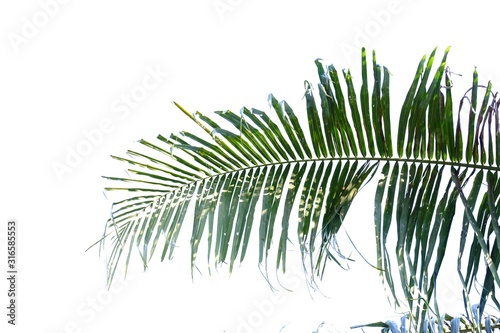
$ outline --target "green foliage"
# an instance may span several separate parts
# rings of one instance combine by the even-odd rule
[[[126,199],[115,202],[100,245],[110,238],[109,284],[121,260],[127,268],[132,251],[137,248],[145,268],[158,246],[162,259],[172,258],[181,228],[186,224],[191,226],[191,268],[195,269],[200,245],[206,242],[209,267],[217,267],[227,262],[231,271],[236,263],[244,259],[249,247],[251,232],[258,232],[259,265],[285,270],[288,242],[297,240],[306,272],[312,277],[323,277],[326,264],[333,260],[341,265],[344,259],[337,249],[336,237],[358,192],[368,183],[375,182],[373,224],[379,273],[396,305],[400,305],[399,292],[403,294],[410,311],[409,322],[417,331],[425,331],[431,317],[441,321],[435,297],[436,282],[445,256],[455,256],[468,312],[473,313],[467,296],[479,277],[483,277],[481,298],[477,313],[482,317],[489,297],[500,310],[495,293],[500,284],[498,269],[500,262],[500,228],[498,224],[500,189],[500,138],[497,94],[492,92],[491,82],[485,87],[478,85],[478,73],[474,71],[471,90],[460,99],[458,113],[453,107],[451,74],[446,64],[449,48],[434,70],[436,50],[421,59],[400,111],[396,137],[391,132],[390,75],[388,68],[378,64],[374,52],[370,70],[364,48],[361,63],[361,85],[359,92],[349,69],[338,73],[333,65],[325,66],[316,60],[320,83],[314,88],[311,82],[305,81],[305,100],[308,123],[302,122],[289,105],[269,95],[270,115],[262,110],[242,108],[238,114],[228,111],[216,111],[217,121],[199,112],[192,114],[175,102],[176,107],[200,126],[200,133],[183,132],[165,137],[160,134],[155,142],[141,140],[141,151],[129,150],[126,157],[112,157],[128,166],[129,178],[104,177],[123,185],[108,187],[106,191],[126,191]],[[460,253],[446,253],[451,231],[460,229]],[[395,234],[396,248],[390,248],[387,240]],[[187,219],[189,209],[194,211],[194,218]],[[455,212],[464,209],[462,219]],[[275,250],[277,256],[271,259],[271,249]]]
[[[464,316],[460,316],[452,317],[448,315],[443,316],[438,320],[437,318],[433,318],[424,322],[422,333],[428,333],[432,332],[447,333],[484,332],[489,333],[493,333],[495,329],[500,329],[500,319],[489,316],[482,318],[478,316],[477,305],[474,309],[474,314],[471,318]],[[412,331],[407,325],[408,316],[402,316],[400,324],[393,321],[370,323],[372,324],[361,325],[350,327],[352,328],[375,327],[381,328],[381,333],[408,333]]]

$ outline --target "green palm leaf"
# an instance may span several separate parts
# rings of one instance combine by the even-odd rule
[[[275,269],[286,269],[288,243],[296,240],[301,252],[305,270],[313,276],[323,277],[327,262],[332,260],[342,265],[345,258],[338,252],[336,237],[358,192],[374,179],[377,183],[374,199],[374,227],[378,270],[396,305],[400,288],[411,311],[410,322],[422,330],[432,307],[436,284],[453,227],[461,230],[457,270],[462,280],[465,300],[479,275],[484,277],[479,310],[482,315],[489,296],[497,304],[494,290],[500,286],[498,271],[500,263],[500,229],[498,225],[500,190],[498,175],[500,159],[499,102],[490,85],[483,87],[478,84],[478,74],[474,71],[471,92],[460,99],[458,111],[454,113],[450,73],[446,64],[449,48],[434,71],[436,49],[427,57],[421,59],[401,109],[394,158],[390,114],[390,74],[387,68],[378,64],[374,52],[372,59],[372,75],[369,80],[367,55],[363,48],[361,58],[361,88],[357,92],[355,79],[347,69],[340,76],[335,68],[316,61],[320,83],[315,90],[310,82],[305,82],[306,123],[302,123],[289,105],[269,95],[270,113],[254,109],[242,108],[238,114],[228,111],[215,112],[222,126],[209,117],[198,112],[192,114],[178,104],[173,103],[203,130],[198,134],[185,132],[167,137],[159,136],[156,142],[140,141],[142,149],[127,152],[130,158],[112,157],[129,165],[129,178],[104,177],[124,185],[109,187],[105,190],[126,192],[126,199],[115,202],[101,243],[110,238],[109,284],[121,259],[128,267],[131,252],[137,247],[145,268],[159,245],[163,247],[161,259],[172,258],[181,229],[186,224],[191,227],[191,268],[195,269],[201,244],[206,243],[209,269],[228,262],[230,271],[244,259],[252,239],[251,234],[256,233],[260,265],[267,271],[271,257],[275,255]],[[461,206],[465,212],[460,225],[455,215]],[[388,246],[392,233],[396,240],[396,247]],[[397,274],[391,269],[397,265]]]

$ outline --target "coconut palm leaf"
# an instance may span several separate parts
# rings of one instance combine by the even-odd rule
[[[327,263],[333,260],[343,266],[346,258],[339,252],[336,237],[358,192],[368,183],[375,182],[373,224],[379,273],[396,305],[400,305],[400,291],[411,313],[410,322],[422,330],[430,312],[437,312],[435,288],[453,229],[460,230],[457,270],[463,283],[464,300],[468,302],[468,294],[480,277],[482,289],[479,310],[482,317],[488,297],[500,308],[494,294],[500,283],[498,268],[500,261],[500,229],[498,225],[500,190],[498,175],[500,159],[499,101],[489,82],[486,87],[479,85],[477,71],[473,73],[472,87],[459,101],[458,110],[453,107],[451,73],[447,67],[448,48],[440,61],[436,61],[436,49],[420,60],[400,111],[395,143],[391,132],[390,71],[378,64],[373,51],[370,73],[366,52],[363,48],[361,59],[361,85],[358,92],[355,79],[349,70],[338,71],[333,65],[325,66],[317,59],[319,85],[305,81],[306,122],[302,122],[289,105],[269,95],[270,112],[242,107],[239,114],[228,110],[216,112],[216,118],[197,112],[191,113],[175,102],[176,107],[199,126],[200,133],[181,132],[177,135],[159,136],[155,142],[140,140],[141,149],[127,151],[128,157],[112,157],[129,166],[128,177],[105,177],[117,184],[105,190],[125,193],[125,198],[114,203],[101,243],[111,241],[108,282],[112,281],[116,268],[122,260],[127,268],[131,253],[136,247],[145,267],[159,246],[162,260],[173,257],[181,228],[186,225],[191,228],[191,265],[192,273],[197,266],[199,249],[203,242],[210,269],[228,263],[231,272],[235,264],[244,260],[255,232],[260,264],[267,274],[269,266],[285,271],[289,244],[297,241],[306,272],[312,277],[323,277]],[[464,211],[461,221],[456,215],[460,210]]]

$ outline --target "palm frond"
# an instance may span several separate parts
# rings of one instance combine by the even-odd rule
[[[275,255],[275,269],[285,270],[289,243],[297,239],[305,269],[312,276],[323,276],[328,261],[343,262],[336,245],[336,237],[358,192],[374,179],[378,182],[374,196],[374,225],[377,262],[380,274],[394,300],[398,305],[398,282],[410,309],[416,309],[409,320],[422,329],[435,293],[436,284],[453,228],[461,229],[457,262],[465,299],[479,276],[484,276],[479,310],[481,315],[490,296],[498,307],[494,289],[500,286],[498,271],[500,260],[500,229],[498,225],[500,190],[498,175],[500,160],[499,101],[489,82],[486,87],[479,85],[477,71],[473,73],[472,88],[459,100],[458,112],[453,109],[451,73],[447,66],[448,48],[434,71],[436,49],[421,59],[401,109],[395,145],[391,131],[390,71],[378,64],[373,51],[370,80],[366,50],[361,53],[361,85],[358,92],[350,70],[337,71],[333,65],[325,66],[319,60],[315,61],[320,82],[315,88],[309,81],[305,81],[306,127],[287,103],[269,95],[270,113],[255,109],[242,108],[238,114],[228,110],[216,112],[217,120],[225,123],[221,126],[213,119],[199,112],[191,113],[175,102],[176,107],[201,127],[201,134],[185,132],[167,137],[159,135],[156,142],[140,141],[142,149],[128,151],[129,158],[112,156],[117,160],[129,165],[129,177],[104,177],[125,185],[108,187],[106,191],[125,191],[129,197],[115,203],[102,241],[111,238],[112,248],[109,257],[109,283],[121,259],[128,266],[132,250],[137,247],[145,268],[159,244],[162,249],[161,259],[172,258],[181,228],[186,224],[191,225],[191,268],[195,270],[201,243],[206,242],[209,267],[217,267],[228,262],[230,271],[244,259],[250,244],[252,232],[257,232],[259,264],[268,271],[270,255]],[[455,215],[462,207],[465,211],[460,225]],[[388,247],[393,234],[396,239],[396,248]],[[194,210],[193,218],[186,219],[190,210]],[[397,275],[392,269],[396,260]]]

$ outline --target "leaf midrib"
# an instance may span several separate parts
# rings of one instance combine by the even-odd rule
[[[408,158],[402,157],[403,158],[387,157],[328,157],[324,158],[313,158],[292,160],[278,161],[270,163],[256,164],[227,171],[218,172],[212,175],[198,179],[180,186],[175,190],[216,177],[220,177],[226,175],[257,168],[268,167],[298,163],[309,163],[331,161],[355,161],[378,162],[416,163],[421,164],[448,166],[462,168],[473,168],[479,170],[484,170],[496,172],[500,172],[500,166],[493,166],[469,163],[437,160],[432,160]]]

